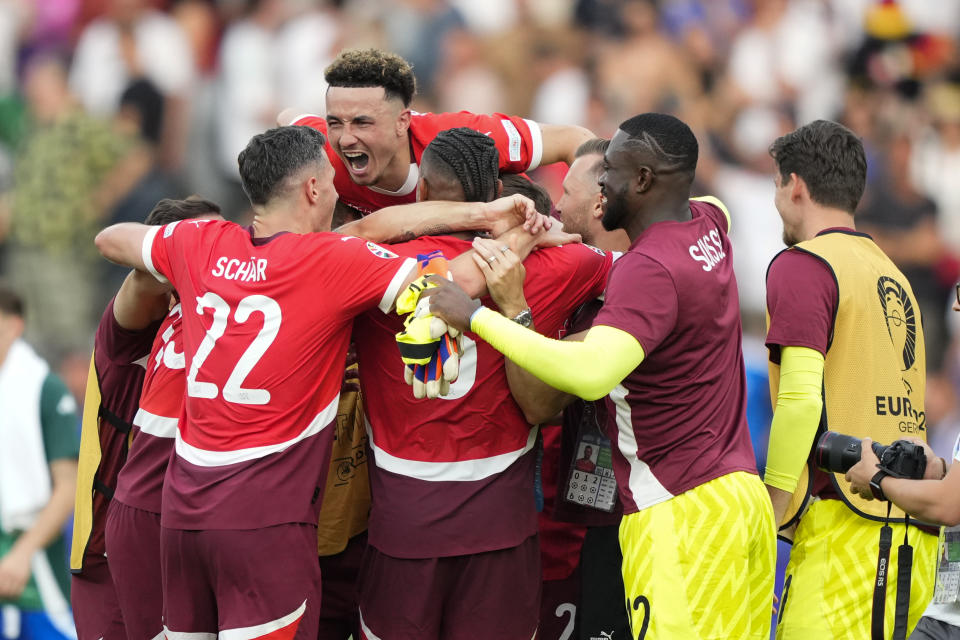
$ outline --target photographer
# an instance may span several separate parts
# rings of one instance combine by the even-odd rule
[[[924,343],[917,302],[906,278],[868,236],[855,230],[854,216],[866,182],[866,161],[863,145],[853,132],[834,122],[816,121],[776,140],[770,150],[775,162],[775,204],[783,221],[785,249],[772,260],[767,275],[768,335],[771,395],[775,405],[764,478],[782,534],[793,537],[777,628],[777,640],[820,638],[851,640],[905,638],[922,614],[933,593],[932,567],[938,538],[911,525],[901,511],[888,512],[885,505],[863,500],[844,483],[842,474],[818,471],[811,455],[818,433],[830,427],[854,436],[854,443],[868,436],[887,444],[912,433],[922,437],[925,382]],[[912,558],[901,541],[912,545]]]
[[[960,640],[960,562],[960,476],[960,465],[951,465],[949,471],[943,458],[937,458],[927,447],[927,468],[923,481],[878,474],[880,463],[873,451],[870,439],[864,438],[860,461],[849,470],[845,477],[851,483],[851,490],[869,500],[873,498],[886,499],[918,519],[947,526],[943,534],[937,564],[937,582],[933,600],[924,613],[911,636],[911,640]],[[953,451],[953,461],[960,461],[960,437]],[[960,312],[960,283],[953,310]]]

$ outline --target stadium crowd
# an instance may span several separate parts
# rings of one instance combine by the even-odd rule
[[[774,522],[797,524],[791,497],[806,478],[784,473],[787,429],[828,418],[832,429],[889,442],[895,432],[841,427],[859,416],[832,402],[856,365],[835,354],[871,350],[839,327],[861,326],[856,297],[818,310],[816,294],[857,280],[822,232],[854,227],[877,243],[860,262],[898,276],[900,302],[923,319],[918,351],[891,379],[868,377],[904,410],[912,401],[937,481],[945,475],[960,422],[960,297],[960,188],[952,173],[960,158],[960,3],[910,0],[340,0],[0,0],[0,217],[0,353],[0,403],[28,392],[41,411],[33,440],[0,442],[0,614],[4,638],[72,636],[57,536],[76,477],[71,593],[77,638],[125,638],[433,638],[768,637],[775,568]],[[885,508],[867,505],[868,479],[833,483],[810,472],[815,500],[794,538],[792,610],[784,590],[777,637],[888,637],[912,629],[934,594],[935,527],[912,528],[902,510],[893,513],[894,531],[912,538],[913,591],[888,590],[886,618],[873,589],[878,523]],[[820,540],[814,521],[863,558],[819,559]],[[834,280],[808,273],[784,241],[825,260]],[[9,501],[23,493],[43,527],[19,524]],[[697,237],[683,265],[664,248],[682,244],[680,229]],[[830,590],[809,586],[838,568],[855,577]],[[829,631],[808,619],[813,608],[828,612]],[[889,291],[880,290],[891,341]],[[467,309],[469,295],[498,313]],[[805,393],[820,405],[788,404]],[[333,228],[342,235],[293,237]],[[790,547],[780,544],[781,578]],[[48,549],[36,562],[24,549]],[[30,374],[10,380],[13,365]],[[83,433],[69,433],[81,413]]]

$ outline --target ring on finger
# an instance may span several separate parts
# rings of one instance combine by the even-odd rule
[[[499,247],[499,248],[502,253],[506,253],[509,249],[509,248],[507,245],[503,245]]]
[[[485,259],[491,264],[497,260],[497,258],[496,256],[491,256]]]

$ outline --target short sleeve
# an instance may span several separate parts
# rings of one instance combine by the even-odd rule
[[[546,335],[558,333],[571,313],[585,301],[598,297],[603,293],[612,262],[612,255],[584,244],[571,244],[565,246],[541,250],[533,253],[525,263],[532,268],[528,273],[524,291],[533,314],[535,326]]]
[[[417,262],[414,258],[402,258],[388,248],[363,239],[349,236],[338,236],[324,252],[323,266],[339,285],[337,289],[342,293],[341,302],[345,311],[352,316],[377,306],[384,314],[389,312],[408,274]]]
[[[607,285],[604,304],[593,324],[613,327],[629,333],[637,339],[647,356],[654,351],[671,332],[676,324],[678,312],[678,297],[673,279],[662,264],[649,257],[638,253],[628,252],[616,262]]]
[[[767,277],[767,308],[769,316],[769,325],[766,341],[772,362],[779,363],[779,349],[786,346],[797,346],[811,348],[824,355],[829,347],[838,301],[838,288],[831,270],[820,258],[801,250],[791,249],[780,253],[771,263]]]
[[[177,289],[177,266],[183,267],[187,262],[182,257],[191,255],[205,227],[214,221],[204,219],[176,221],[166,225],[150,228],[144,237],[142,248],[142,260],[147,270],[161,282],[169,282]]]
[[[527,119],[496,113],[488,115],[480,115],[467,112],[434,114],[437,132],[456,127],[468,127],[491,137],[496,143],[499,154],[499,164],[501,172],[512,173],[519,173],[532,170],[538,167],[542,159],[543,147],[542,133],[538,123]]]
[[[41,425],[47,461],[62,459],[77,458],[79,454],[77,403],[74,398],[60,378],[51,372],[46,378],[42,386],[40,399]]]

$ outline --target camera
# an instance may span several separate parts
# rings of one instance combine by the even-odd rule
[[[926,468],[926,454],[923,447],[905,440],[898,440],[887,446],[874,442],[872,448],[880,463],[881,467],[892,476],[913,479],[922,479]],[[814,458],[817,465],[821,470],[837,473],[845,473],[861,459],[861,439],[831,431],[827,431],[819,439],[816,446]]]

